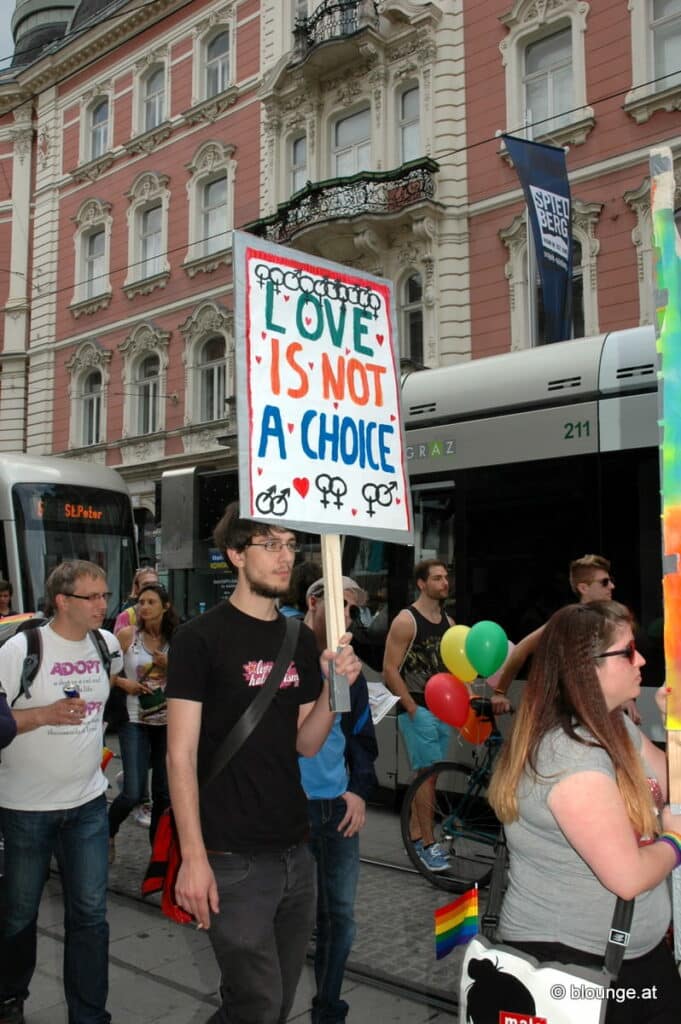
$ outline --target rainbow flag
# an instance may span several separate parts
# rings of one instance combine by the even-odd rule
[[[455,946],[467,944],[478,931],[478,891],[477,885],[452,902],[434,911],[436,959],[441,959],[450,953]]]

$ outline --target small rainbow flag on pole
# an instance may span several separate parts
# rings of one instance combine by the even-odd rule
[[[455,946],[467,944],[478,931],[478,890],[477,885],[452,902],[434,911],[436,958],[441,959],[450,953]]]

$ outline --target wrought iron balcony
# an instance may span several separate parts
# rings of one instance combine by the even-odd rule
[[[347,178],[338,178],[317,183],[310,183],[279,206],[276,214],[252,223],[245,229],[275,243],[286,244],[302,231],[334,221],[373,216],[395,215],[425,201],[434,200],[435,188],[434,174],[439,170],[439,165],[429,157],[403,165],[395,170],[379,172],[362,172]]]
[[[294,30],[296,59],[303,60],[310,51],[321,43],[345,37],[371,25],[377,27],[378,21],[377,0],[323,0],[311,16],[296,19]]]

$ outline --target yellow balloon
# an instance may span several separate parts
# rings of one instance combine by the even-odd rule
[[[478,673],[466,656],[465,651],[466,638],[471,628],[460,624],[451,627],[445,632],[441,640],[440,653],[444,664],[451,673],[464,682],[469,682],[477,678]]]

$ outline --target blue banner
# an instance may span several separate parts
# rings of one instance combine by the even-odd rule
[[[545,316],[545,342],[553,342],[571,338],[572,272],[571,201],[564,149],[530,141],[503,134],[503,138],[514,165],[524,192],[534,240],[537,263],[541,281]]]

